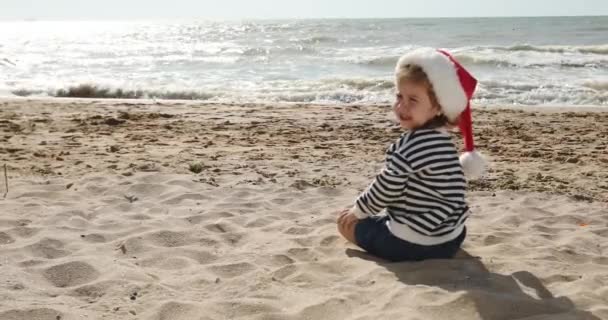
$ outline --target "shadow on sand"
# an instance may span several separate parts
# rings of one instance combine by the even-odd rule
[[[577,309],[573,302],[566,297],[554,297],[538,278],[528,271],[521,271],[506,275],[490,272],[480,260],[461,250],[454,259],[446,260],[430,260],[414,263],[391,263],[374,257],[360,250],[347,249],[346,254],[351,257],[355,257],[374,262],[395,274],[400,281],[408,285],[421,285],[438,287],[451,292],[462,292],[461,301],[474,303],[477,315],[470,319],[497,320],[515,319],[538,320],[569,320],[578,319],[601,320],[589,312]]]

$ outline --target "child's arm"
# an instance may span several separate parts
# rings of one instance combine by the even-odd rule
[[[404,135],[389,149],[390,154],[385,167],[376,177],[372,183],[358,198],[355,205],[349,210],[360,219],[377,214],[400,197],[405,187],[409,175],[431,166],[439,160],[452,159],[457,162],[458,158],[453,155],[454,147],[449,137],[431,129],[421,131],[412,131]]]
[[[369,186],[357,199],[355,205],[351,208],[351,212],[361,220],[371,215],[377,214],[398,198],[402,193],[408,176],[412,171],[405,158],[398,153],[393,153],[385,168],[378,174]]]

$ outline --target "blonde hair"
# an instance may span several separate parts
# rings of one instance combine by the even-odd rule
[[[425,127],[433,127],[433,128],[445,126],[454,126],[458,124],[458,118],[450,121],[444,113],[440,103],[434,90],[433,85],[421,66],[411,64],[407,64],[400,67],[396,72],[396,84],[397,86],[404,81],[408,81],[418,85],[423,85],[426,89],[432,106],[437,108],[442,112],[423,126]]]

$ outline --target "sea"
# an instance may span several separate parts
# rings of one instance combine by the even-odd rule
[[[79,91],[72,89],[84,86],[89,88],[89,94],[100,97],[167,99],[190,99],[208,102],[245,103],[268,103],[278,102],[340,104],[389,104],[394,98],[393,69],[399,57],[413,48],[428,46],[447,49],[480,81],[472,103],[483,105],[516,106],[608,106],[608,16],[588,17],[446,18],[352,19],[212,21],[208,20],[60,21],[0,21],[0,97],[28,96],[33,97],[63,97]]]

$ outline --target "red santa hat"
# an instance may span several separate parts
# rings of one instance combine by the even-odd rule
[[[446,51],[429,48],[419,48],[408,53],[400,58],[397,64],[396,71],[402,70],[407,65],[416,65],[422,68],[428,77],[443,112],[449,120],[453,121],[457,119],[464,140],[465,152],[459,158],[466,176],[470,178],[478,178],[484,173],[486,164],[480,153],[475,150],[473,137],[470,101],[476,88],[477,80]]]

